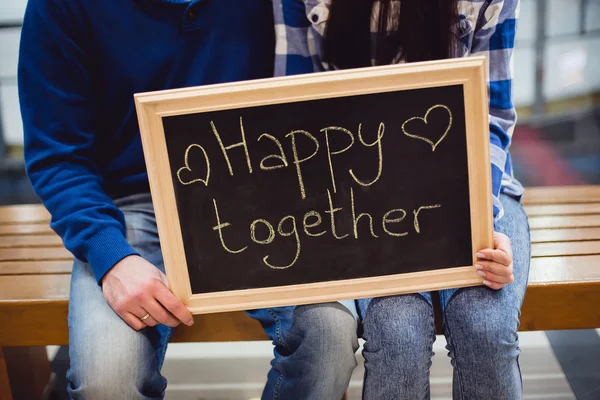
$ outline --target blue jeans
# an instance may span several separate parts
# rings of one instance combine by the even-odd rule
[[[522,384],[518,360],[519,352],[517,331],[519,324],[520,311],[527,284],[530,256],[530,238],[527,217],[520,203],[504,194],[501,198],[506,214],[496,225],[496,230],[510,236],[513,253],[515,282],[496,292],[484,286],[440,291],[441,308],[443,313],[443,323],[449,354],[454,369],[453,386],[453,398],[463,400],[479,399],[492,400],[516,400],[522,398]],[[364,399],[429,399],[429,372],[435,335],[432,299],[429,292],[409,295],[381,298],[359,302],[359,307],[364,314],[363,324],[365,344],[363,354],[365,361]]]
[[[356,362],[358,320],[362,322],[363,336],[366,340],[364,352],[366,371],[364,393],[365,399],[412,399],[427,398],[429,391],[428,377],[434,339],[433,314],[429,293],[375,299],[248,311],[262,324],[275,346],[275,354],[262,399],[340,399],[346,389]],[[515,257],[515,283],[498,292],[482,287],[441,292],[446,332],[455,371],[455,399],[519,399],[521,390],[517,338],[518,315],[525,288],[529,261],[529,240],[526,217],[517,201],[503,197],[506,215],[497,228],[512,238]],[[68,374],[70,396],[75,399],[162,399],[167,381],[160,373],[171,329],[161,325],[136,332],[123,322],[107,304],[88,265],[76,261],[73,270],[69,308],[70,353],[71,367]],[[116,202],[125,215],[129,243],[145,258],[159,268],[164,269],[150,195],[136,195]]]
[[[69,383],[68,390],[72,399],[104,399],[108,400],[125,399],[163,399],[167,382],[160,372],[172,329],[161,324],[154,328],[146,328],[138,332],[129,327],[109,306],[89,266],[77,260],[73,267],[71,282],[68,323],[69,327],[69,342],[70,368],[67,374]],[[139,254],[164,272],[162,258],[150,195],[136,195],[115,202],[125,215],[128,241]]]
[[[104,399],[108,400],[163,399],[167,382],[160,372],[172,329],[163,325],[135,332],[108,306],[89,266],[83,262],[75,261],[72,273],[68,320],[69,326],[71,367],[67,375],[69,383],[68,390],[72,399]],[[267,330],[272,337],[277,337],[277,353],[264,397],[271,399],[330,399],[341,398],[348,383],[350,375],[356,364],[354,354],[358,346],[356,333],[357,323],[355,316],[339,303],[325,304],[264,310],[272,322]],[[164,272],[164,268],[150,194],[132,196],[115,202],[125,215],[128,241],[139,254]]]
[[[304,310],[306,306],[277,308],[251,311],[250,315],[260,321],[275,346],[275,356],[262,399],[307,399],[324,400],[341,398],[348,385],[355,363],[356,331],[349,319],[350,314],[357,317],[365,344],[363,354],[365,361],[364,400],[429,399],[429,372],[435,335],[434,317],[431,293],[414,294],[345,302],[309,307],[310,312]],[[453,398],[463,400],[514,400],[522,398],[522,386],[518,358],[519,352],[517,331],[519,324],[520,309],[527,284],[530,255],[530,241],[527,217],[520,203],[510,197],[501,195],[505,216],[497,223],[496,230],[509,236],[513,250],[515,282],[499,291],[492,290],[484,286],[440,291],[444,330],[454,371]]]

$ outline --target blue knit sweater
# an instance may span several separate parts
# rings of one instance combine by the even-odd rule
[[[126,240],[124,218],[112,201],[118,197],[149,191],[133,98],[134,93],[272,76],[274,47],[272,3],[267,0],[238,0],[220,1],[198,0],[141,0],[133,1],[29,0],[23,26],[19,62],[19,94],[25,134],[25,156],[27,172],[36,192],[52,215],[51,227],[63,238],[66,247],[78,258],[89,263],[98,281],[118,260],[135,253]]]

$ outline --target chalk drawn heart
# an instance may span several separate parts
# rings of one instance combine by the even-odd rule
[[[412,138],[424,141],[430,144],[432,148],[432,152],[434,152],[439,144],[444,140],[450,130],[452,126],[453,117],[451,111],[448,107],[444,105],[439,104],[431,107],[426,112],[424,117],[413,117],[405,121],[402,126],[402,130],[405,135]],[[445,131],[441,137],[435,143],[431,140],[425,137],[408,133],[405,129],[405,126],[410,122],[416,120],[420,120],[427,124],[428,124],[428,115],[434,110],[440,108],[445,109],[449,115],[449,120],[448,125]]]
[[[210,173],[210,164],[208,156],[204,148],[197,144],[192,144],[185,150],[184,160],[185,166],[180,168],[177,172],[177,176],[180,183],[184,185],[189,185],[193,183],[200,182],[207,186],[209,181]],[[189,166],[189,156],[190,150],[195,147],[198,148],[202,151],[206,162],[207,171],[205,179],[199,178],[193,179],[189,181],[184,181],[181,177],[182,171],[186,170],[192,172],[191,168]]]

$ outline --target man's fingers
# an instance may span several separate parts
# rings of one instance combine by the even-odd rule
[[[152,327],[157,325],[158,323],[151,314],[141,307],[137,307],[136,311],[133,314],[137,316],[142,322],[148,326]],[[142,320],[146,315],[149,315],[146,319]]]
[[[148,318],[143,321],[147,326],[153,327],[159,324],[158,321],[157,321],[150,315]]]
[[[122,315],[120,315],[123,320],[131,327],[137,331],[138,331],[146,327],[147,325],[143,322],[135,315],[129,312],[127,312]]]
[[[171,327],[176,327],[179,325],[180,321],[172,315],[158,302],[153,298],[146,302],[143,306],[157,322]]]
[[[194,322],[192,314],[189,311],[164,285],[163,287],[158,289],[155,293],[156,299],[174,316],[180,321],[189,326],[193,325]]]

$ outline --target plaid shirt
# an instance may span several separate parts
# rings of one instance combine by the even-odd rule
[[[457,24],[456,31],[462,44],[458,50],[460,56],[486,56],[489,68],[488,75],[489,111],[492,175],[493,211],[496,221],[503,216],[503,209],[499,199],[500,192],[520,198],[523,193],[523,186],[514,178],[509,148],[516,121],[516,113],[512,101],[512,56],[514,45],[516,21],[519,11],[519,0],[458,0],[458,7],[460,18]],[[324,32],[329,13],[330,0],[273,0],[275,18],[276,48],[275,75],[282,76],[334,69],[322,61],[321,57]],[[378,10],[378,4],[375,0],[373,11],[374,15]],[[376,23],[371,30],[376,39]]]

